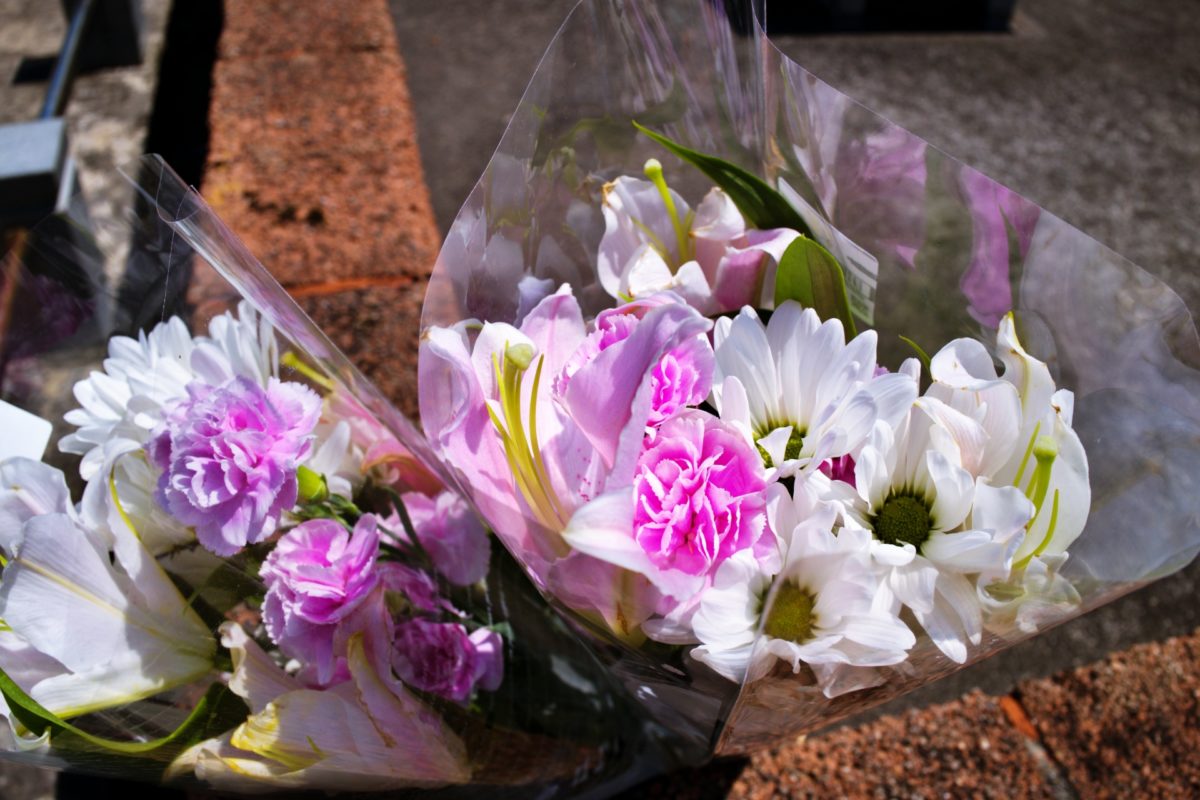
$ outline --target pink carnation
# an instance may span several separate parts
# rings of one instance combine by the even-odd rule
[[[635,479],[634,536],[655,566],[695,575],[711,575],[722,562],[732,554],[755,544],[765,529],[765,479],[760,456],[737,430],[706,413],[690,412],[667,419],[639,459]]]
[[[374,568],[379,545],[375,517],[366,514],[357,523],[352,534],[341,524],[332,520],[318,519],[305,522],[283,535],[262,566],[260,573],[267,586],[263,609],[263,619],[270,637],[288,655],[306,662],[315,668],[317,683],[325,685],[334,679],[338,662],[338,651],[355,629],[351,616],[372,593],[380,580]]]
[[[198,381],[188,385],[188,396],[167,410],[166,420],[146,447],[150,460],[162,470],[157,494],[160,504],[176,519],[195,528],[199,543],[219,556],[232,556],[249,543],[263,541],[275,531],[281,515],[295,505],[297,497],[297,468],[311,450],[312,432],[320,416],[321,398],[302,384],[272,380],[266,389],[242,376],[216,389]]]
[[[396,672],[404,682],[413,687],[460,703],[468,700],[476,688],[491,691],[498,687],[503,677],[503,652],[501,636],[483,627],[469,635],[462,624],[433,622],[422,619],[414,619],[397,624],[392,663]]]

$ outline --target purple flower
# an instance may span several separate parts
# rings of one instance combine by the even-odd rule
[[[317,683],[324,685],[334,679],[342,644],[358,628],[351,617],[372,593],[380,580],[374,568],[379,544],[375,517],[366,514],[357,523],[352,534],[340,523],[325,518],[305,522],[283,535],[259,571],[267,586],[263,609],[263,619],[269,635],[285,653],[315,667]]]
[[[194,527],[200,544],[220,556],[232,556],[247,544],[262,541],[274,533],[282,513],[293,507],[297,498],[297,465],[309,454],[313,429],[320,415],[321,399],[304,385],[272,379],[266,389],[241,376],[216,389],[197,381],[187,386],[188,396],[167,409],[166,419],[147,446],[148,458],[163,471],[159,481],[158,502],[179,521]]]
[[[481,580],[487,572],[490,555],[490,543],[487,532],[466,501],[455,492],[443,491],[434,498],[418,492],[405,493],[402,498],[420,543],[432,559],[434,567],[451,582],[457,585],[466,586]],[[398,521],[389,525],[390,530],[403,540],[408,540],[405,531]]]
[[[755,544],[765,529],[765,481],[761,457],[737,430],[704,412],[682,414],[666,421],[658,430],[656,437],[640,456],[634,482],[634,536],[655,566],[695,575],[710,575],[730,555]]]
[[[686,407],[698,405],[703,402],[711,389],[713,358],[706,339],[697,337],[667,353],[654,368],[651,374],[652,398],[650,415],[646,424],[650,427],[657,427]]]
[[[501,637],[493,631],[482,628],[469,635],[462,624],[433,622],[422,619],[414,619],[397,624],[392,663],[396,672],[404,682],[415,688],[460,703],[468,700],[476,688],[491,691],[498,687],[503,677],[503,650]]]
[[[444,610],[457,613],[451,604],[440,596],[437,584],[429,574],[396,562],[385,562],[379,564],[377,569],[381,580],[386,591],[402,597],[404,603],[419,611],[439,613]]]

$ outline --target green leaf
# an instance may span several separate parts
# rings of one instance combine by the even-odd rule
[[[925,350],[918,345],[915,341],[900,334],[899,338],[909,346],[915,353],[922,365],[926,374],[929,374],[931,367],[931,361],[930,357]]]
[[[24,692],[7,674],[0,670],[0,690],[8,704],[12,715],[29,730],[39,736],[50,729],[52,744],[56,747],[96,750],[127,756],[146,756],[153,755],[163,758],[172,757],[187,747],[203,739],[229,729],[245,719],[248,714],[247,706],[223,684],[214,683],[186,719],[176,730],[164,737],[144,742],[113,740],[88,733],[55,715]]]
[[[684,146],[635,122],[633,124],[638,130],[702,172],[726,193],[753,227],[760,229],[789,228],[811,237],[811,231],[797,212],[785,198],[760,178],[735,165],[714,156],[704,154]]]
[[[801,237],[794,240],[781,257],[778,268],[775,287],[775,308],[788,300],[795,300],[804,307],[814,309],[822,320],[837,318],[842,321],[848,339],[856,336],[857,330],[850,309],[843,270],[831,253],[811,238]]]

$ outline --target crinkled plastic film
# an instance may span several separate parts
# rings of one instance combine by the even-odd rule
[[[501,679],[460,700],[402,685],[394,675],[364,668],[350,647],[350,681],[307,692],[266,637],[256,610],[265,588],[248,550],[226,559],[206,552],[193,541],[159,547],[155,523],[167,513],[125,491],[138,482],[118,465],[112,487],[151,561],[138,561],[169,600],[208,614],[188,629],[214,653],[208,668],[186,678],[165,676],[163,692],[140,690],[138,699],[105,702],[91,712],[63,716],[88,733],[127,745],[170,735],[185,720],[210,686],[238,685],[236,652],[271,656],[269,672],[284,688],[264,711],[265,695],[242,696],[202,728],[210,753],[170,746],[144,753],[110,751],[52,732],[48,742],[0,720],[0,747],[6,755],[43,766],[231,791],[311,790],[412,792],[448,796],[611,793],[651,769],[657,757],[625,695],[533,589],[515,562],[484,532],[481,577],[453,578],[427,567],[416,585],[433,588],[458,616],[486,623],[500,636]],[[421,494],[455,504],[447,479],[415,428],[341,353],[194,192],[157,157],[146,157],[127,172],[135,198],[126,216],[100,231],[78,205],[21,236],[5,262],[6,324],[0,336],[0,398],[55,425],[43,461],[63,471],[73,502],[84,492],[79,456],[60,452],[57,442],[75,429],[62,416],[80,404],[71,387],[112,369],[111,337],[147,335],[172,318],[194,337],[231,313],[260,320],[265,352],[274,354],[279,380],[300,382],[320,393],[329,422],[349,421],[353,448],[384,446],[369,466],[371,491]],[[25,527],[0,517],[6,562],[4,601],[14,615],[0,645],[0,668],[36,700],[46,696],[38,681],[76,670],[26,646],[10,586],[30,546]],[[130,598],[127,536],[108,554],[101,543],[93,570],[106,570]],[[158,390],[172,381],[170,365],[161,365],[141,377]],[[91,607],[82,589],[76,601],[55,607],[55,613],[74,614]],[[115,263],[101,243],[128,243],[128,257]],[[391,596],[390,613],[405,615],[403,592]],[[449,553],[450,564],[459,568],[466,554]],[[155,678],[153,662],[139,668]],[[230,751],[230,733],[243,744]],[[379,729],[354,728],[354,719]],[[140,450],[127,456],[144,465]],[[359,504],[379,499],[357,494]],[[273,744],[276,733],[293,739]]]
[[[634,120],[691,148],[721,157],[765,178],[796,206],[846,269],[854,313],[879,331],[880,363],[896,364],[911,353],[899,333],[930,349],[963,335],[994,347],[996,326],[1010,309],[1027,350],[1048,364],[1056,384],[1075,392],[1074,425],[1091,463],[1092,512],[1062,571],[1080,596],[1071,612],[1039,621],[1041,631],[1182,567],[1200,551],[1195,483],[1200,453],[1200,342],[1186,306],[1168,286],[1057,217],[858,104],[792,62],[770,43],[747,6],[703,0],[664,2],[585,0],[576,7],[550,46],[487,169],[454,222],[439,257],[423,311],[423,327],[448,326],[469,319],[519,323],[523,288],[537,280],[570,284],[588,319],[613,301],[599,285],[595,258],[604,226],[600,210],[603,184],[621,175],[640,175],[646,158],[659,158],[682,196],[698,199],[707,184],[701,175],[634,130]],[[882,669],[878,684],[829,699],[789,669],[756,677],[739,687],[669,650],[630,646],[571,610],[578,587],[554,578],[555,557],[530,546],[538,522],[508,496],[491,495],[468,461],[446,465],[547,596],[573,618],[649,715],[671,731],[677,758],[696,763],[716,753],[742,752],[827,724],[960,669],[925,641],[898,667]],[[985,632],[981,645],[970,648],[968,664],[1013,644],[1028,634]],[[441,430],[448,410],[432,409],[424,420],[427,429]],[[438,366],[422,352],[422,381],[438,379]]]

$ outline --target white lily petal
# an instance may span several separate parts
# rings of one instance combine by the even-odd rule
[[[69,696],[86,705],[67,706],[56,700],[58,714],[75,714],[94,709],[90,697],[127,702],[195,679],[211,669],[216,642],[138,541],[119,543],[116,557],[129,576],[117,573],[106,549],[65,514],[49,514],[26,522],[20,556],[4,570],[0,593],[0,618],[41,652],[61,662],[74,676],[61,678],[41,691],[50,692],[68,684]],[[102,684],[89,689],[89,682]]]

